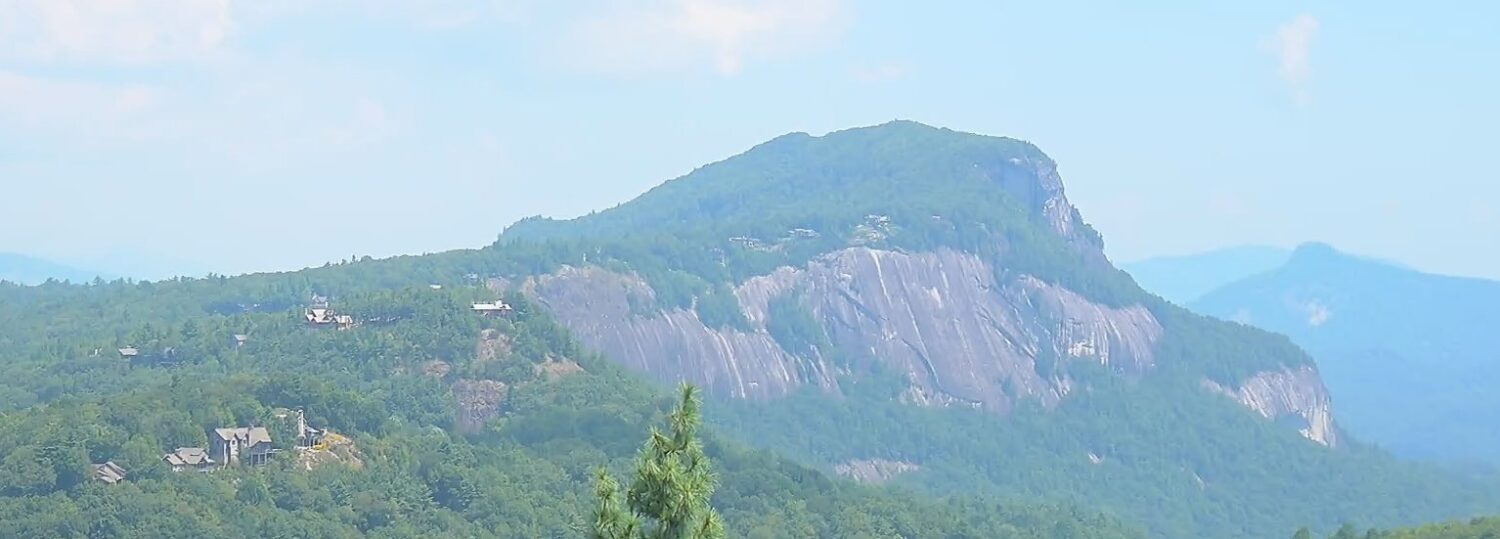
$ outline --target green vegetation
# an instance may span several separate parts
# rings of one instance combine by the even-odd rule
[[[504,296],[516,309],[508,318],[483,318],[469,311],[469,301],[494,299],[492,292],[464,283],[466,253],[348,263],[288,274],[78,286],[0,287],[0,358],[6,373],[0,387],[0,537],[211,537],[249,534],[271,537],[579,537],[587,530],[596,469],[625,470],[636,455],[634,442],[673,401],[576,344],[561,327],[521,296]],[[715,462],[719,486],[712,499],[732,537],[1050,537],[1056,528],[1102,539],[1142,537],[1126,525],[1063,505],[1024,505],[982,497],[947,498],[853,485],[707,433],[702,452]],[[273,408],[305,409],[310,423],[350,437],[354,452],[310,469],[292,450],[277,454],[266,467],[230,467],[210,473],[170,472],[159,457],[175,447],[203,447],[210,428],[247,424],[276,425]],[[493,380],[507,385],[501,412],[473,434],[458,434],[453,382],[466,379]],[[314,293],[330,297],[331,307],[363,322],[349,331],[309,328],[301,312]],[[111,486],[90,480],[90,464],[108,461],[127,469],[127,480]],[[536,365],[563,359],[575,361],[584,371],[557,377],[543,375]],[[115,352],[129,343],[141,351],[132,361]],[[242,347],[231,337],[248,335]]]
[[[598,505],[594,512],[589,536],[593,539],[720,539],[726,536],[722,520],[709,504],[716,482],[710,463],[696,434],[700,421],[698,399],[692,386],[683,384],[679,403],[669,416],[670,432],[664,433],[653,428],[635,464],[635,476],[622,504],[620,486],[606,470],[598,471],[596,490]]]
[[[1500,345],[1500,332],[1494,331],[1494,309],[1500,302],[1500,282],[1427,274],[1383,262],[1338,252],[1326,245],[1310,244],[1299,247],[1284,266],[1218,288],[1192,304],[1195,311],[1244,321],[1288,336],[1315,356],[1345,425],[1355,435],[1411,458],[1464,460],[1500,464],[1500,395],[1475,381],[1500,376],[1494,352]]]
[[[1500,506],[1493,479],[1465,481],[1438,467],[1401,462],[1373,448],[1350,445],[1333,452],[1319,447],[1290,430],[1246,413],[1236,402],[1205,391],[1185,391],[1169,380],[1151,379],[1133,383],[1109,376],[1091,377],[1092,391],[1072,397],[1052,411],[1029,405],[1004,418],[976,411],[920,408],[892,401],[901,384],[873,380],[861,386],[866,392],[834,397],[810,389],[769,403],[724,402],[709,423],[719,431],[736,433],[743,440],[825,469],[855,459],[878,458],[919,464],[922,469],[895,477],[893,484],[928,493],[971,492],[1015,499],[1042,499],[1102,509],[1122,519],[1144,524],[1153,537],[1256,538],[1281,535],[1297,525],[1312,524],[1325,531],[1347,520],[1386,526],[1491,511]]]
[[[1004,275],[1032,274],[1108,305],[1145,304],[1165,328],[1152,371],[1134,380],[1116,377],[1097,365],[1052,358],[1047,367],[1081,384],[1053,411],[1025,402],[1009,416],[898,404],[903,380],[871,369],[847,373],[841,396],[808,392],[765,403],[707,403],[702,449],[718,476],[710,501],[731,537],[944,537],[1085,538],[1164,537],[1280,537],[1297,524],[1327,530],[1345,520],[1389,525],[1471,515],[1500,508],[1498,484],[1404,463],[1357,444],[1335,452],[1319,447],[1201,388],[1203,378],[1232,384],[1257,371],[1310,361],[1284,338],[1190,314],[1144,293],[1097,254],[1098,236],[1077,220],[1074,237],[1058,237],[1039,213],[1039,172],[1052,164],[1030,144],[900,123],[821,137],[789,135],[660,187],[635,202],[571,222],[525,220],[484,249],[380,260],[360,259],[292,273],[137,282],[0,287],[0,537],[196,537],[246,534],[305,537],[577,537],[594,528],[599,468],[623,478],[646,462],[634,444],[675,401],[584,348],[543,311],[513,291],[502,295],[516,309],[509,317],[483,318],[468,307],[563,265],[600,265],[642,275],[656,296],[631,299],[635,312],[692,307],[710,327],[746,328],[732,284],[852,244],[911,250],[954,248],[978,254]],[[200,473],[167,471],[156,457],[178,447],[201,447],[210,428],[256,423],[285,435],[272,410],[303,408],[310,422],[350,437],[353,451],[311,467],[293,451],[278,453],[267,466]],[[768,332],[794,354],[839,359],[862,351],[836,350],[807,308],[786,295],[769,304]],[[880,488],[833,480],[819,470],[852,459],[908,460],[922,467]],[[349,330],[310,329],[301,314],[316,295],[361,323]],[[90,480],[90,464],[107,460],[126,468],[127,480],[110,486]],[[628,510],[646,522],[659,512],[627,494],[605,513]],[[456,388],[478,381],[490,392],[460,406]],[[140,352],[129,359],[115,351],[128,345]]]
[[[1330,539],[1492,539],[1500,536],[1500,519],[1492,518],[1478,518],[1463,522],[1452,522],[1426,525],[1418,527],[1385,531],[1370,529],[1363,533],[1358,532],[1353,526],[1346,524],[1327,538]],[[1293,539],[1313,539],[1313,534],[1305,528],[1294,533]]]

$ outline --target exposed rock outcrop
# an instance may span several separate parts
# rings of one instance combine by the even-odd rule
[[[1106,262],[1102,252],[1102,239],[1084,225],[1080,214],[1066,197],[1063,184],[1054,161],[1043,157],[1022,158],[1014,157],[1000,162],[984,162],[975,164],[987,178],[997,183],[1034,215],[1046,223],[1049,229],[1076,246],[1082,254],[1096,262]]]
[[[508,394],[508,387],[502,382],[491,380],[474,380],[462,379],[454,383],[451,390],[457,401],[457,410],[455,425],[460,432],[472,433],[481,430],[487,421],[499,415]]]
[[[827,254],[800,268],[785,267],[743,283],[734,290],[751,330],[707,328],[690,309],[643,313],[633,311],[631,305],[652,304],[653,291],[639,278],[594,267],[566,269],[530,280],[522,289],[549,309],[585,343],[628,366],[666,381],[688,380],[721,394],[754,398],[775,397],[805,384],[836,391],[839,372],[869,367],[872,360],[906,376],[911,385],[908,401],[930,405],[955,405],[1004,411],[1018,398],[1036,398],[1050,406],[1066,395],[1073,385],[1057,362],[1093,361],[1122,374],[1137,374],[1153,366],[1152,347],[1163,331],[1149,311],[1139,306],[1115,308],[1095,304],[1068,290],[1022,275],[1000,277],[994,267],[974,255],[947,249],[923,253],[905,253],[858,247]],[[814,354],[794,354],[784,350],[766,330],[771,300],[792,293],[812,312],[833,345],[855,361],[841,366]]]
[[[1336,447],[1339,442],[1339,435],[1333,419],[1329,395],[1316,370],[1311,365],[1302,367],[1262,372],[1243,381],[1237,389],[1230,389],[1209,380],[1202,381],[1205,387],[1231,397],[1264,417],[1275,420],[1295,419],[1299,433],[1308,439],[1328,447]]]
[[[585,372],[583,368],[573,360],[565,358],[559,359],[551,357],[547,357],[544,361],[533,366],[533,373],[540,378],[550,381],[559,379],[574,374]]]
[[[895,461],[883,459],[862,459],[849,461],[835,465],[834,470],[837,474],[848,477],[860,483],[875,484],[883,483],[899,475],[920,470],[920,465],[903,461]]]
[[[640,278],[595,267],[563,267],[558,272],[528,280],[521,289],[546,307],[584,343],[628,367],[667,381],[688,380],[718,394],[750,398],[775,397],[801,385],[813,385],[834,389],[834,376],[819,364],[811,364],[782,350],[768,333],[708,328],[691,309],[677,309],[637,314],[631,305],[654,305],[654,291]]]
[[[510,351],[510,343],[507,336],[493,329],[486,329],[481,331],[475,350],[475,363],[484,363],[508,357]]]

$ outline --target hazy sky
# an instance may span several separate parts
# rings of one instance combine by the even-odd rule
[[[131,253],[222,272],[287,269],[355,255],[412,253],[487,245],[508,222],[533,214],[567,217],[620,203],[660,182],[785,132],[824,132],[899,118],[1033,141],[1059,162],[1070,195],[1119,261],[1247,243],[1282,245],[1313,239],[1435,271],[1500,278],[1500,187],[1494,162],[1500,122],[1500,3],[1346,1],[1162,2],[851,2],[824,0],[612,2],[327,0],[0,0],[0,249],[78,262]]]

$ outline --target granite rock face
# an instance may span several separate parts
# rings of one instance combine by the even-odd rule
[[[1122,374],[1137,375],[1153,366],[1152,347],[1163,330],[1148,310],[1140,306],[1114,308],[1096,304],[1070,291],[1024,275],[1003,277],[989,264],[973,255],[946,249],[924,253],[907,253],[858,247],[832,252],[800,268],[785,267],[741,283],[735,291],[750,330],[706,327],[689,308],[642,313],[635,306],[652,304],[653,292],[642,279],[596,267],[568,268],[529,280],[522,289],[556,314],[583,342],[634,369],[666,381],[688,380],[721,394],[747,398],[770,398],[807,385],[837,392],[839,374],[873,366],[867,362],[881,362],[884,370],[903,373],[909,382],[908,400],[917,404],[966,406],[1005,412],[1018,398],[1035,398],[1050,406],[1068,394],[1074,384],[1056,368],[1037,368],[1037,362],[1090,361]],[[811,312],[835,348],[858,360],[838,365],[814,352],[795,354],[782,348],[766,329],[770,301],[790,293]]]
[[[1275,420],[1294,420],[1298,431],[1310,440],[1329,447],[1336,447],[1339,442],[1339,434],[1334,422],[1329,395],[1317,371],[1311,366],[1261,372],[1241,382],[1239,388],[1228,388],[1207,380],[1203,382],[1205,387],[1230,397],[1264,417]]]

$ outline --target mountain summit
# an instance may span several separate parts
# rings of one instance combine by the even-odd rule
[[[661,382],[691,381],[722,399],[719,427],[742,440],[868,480],[896,480],[937,493],[971,491],[1080,500],[1141,518],[1156,537],[1260,537],[1287,515],[1332,525],[1342,520],[1376,523],[1389,516],[1463,505],[1444,492],[1467,492],[1479,504],[1489,495],[1417,481],[1406,466],[1348,441],[1334,419],[1331,401],[1311,358],[1284,337],[1191,313],[1142,290],[1102,254],[1102,240],[1067,199],[1056,163],[1030,143],[902,122],[817,135],[789,134],[665,183],[619,206],[572,220],[533,218],[515,224],[484,252],[494,289],[515,289],[560,320],[586,347]],[[1326,499],[1382,499],[1369,506],[1331,508]]]
[[[779,397],[804,386],[842,393],[851,379],[888,372],[902,380],[901,401],[927,406],[979,408],[1003,413],[1025,402],[1052,407],[1088,385],[1089,371],[1135,379],[1159,371],[1181,373],[1272,418],[1295,417],[1304,436],[1330,446],[1339,439],[1323,387],[1305,355],[1275,338],[1192,316],[1145,293],[1103,256],[1101,238],[1068,202],[1055,163],[1032,144],[1013,139],[976,135],[902,121],[814,136],[788,134],[664,184],[625,204],[571,221],[531,218],[508,229],[497,244],[503,249],[547,248],[582,252],[577,262],[521,284],[589,344],[621,362],[664,380],[689,379],[723,395],[761,399]],[[1179,339],[1207,332],[1243,351],[1211,357],[1171,353]]]
[[[844,130],[817,137],[801,133],[783,135],[724,161],[710,164],[660,186],[623,205],[567,222],[532,217],[507,229],[501,241],[571,238],[601,238],[709,230],[752,237],[783,234],[790,229],[810,229],[848,239],[842,225],[877,214],[904,221],[906,227],[955,229],[968,221],[927,225],[915,222],[923,219],[967,217],[966,213],[983,213],[1006,218],[1008,229],[1018,229],[1023,219],[1048,229],[1057,237],[1096,253],[1103,247],[1098,234],[1085,224],[1067,199],[1054,162],[1032,144],[1013,139],[969,134],[908,121],[896,121],[876,126]]]

